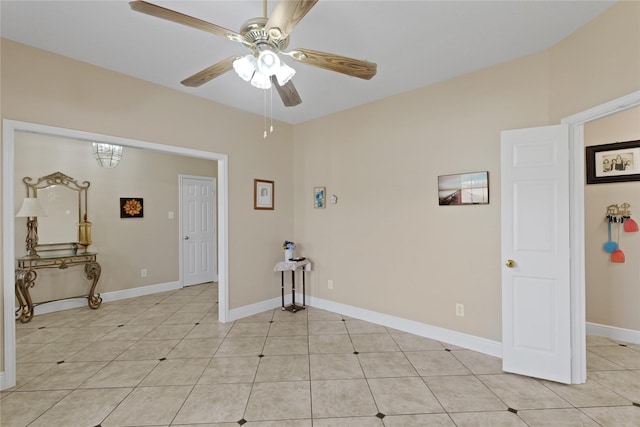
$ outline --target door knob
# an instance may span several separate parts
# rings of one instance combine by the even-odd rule
[[[183,240],[184,239],[185,240],[189,240],[189,236],[184,236]]]
[[[513,260],[510,259],[506,261],[505,265],[509,268],[514,268],[516,266],[516,262]]]

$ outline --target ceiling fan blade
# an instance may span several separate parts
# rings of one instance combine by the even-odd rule
[[[241,35],[235,32],[200,19],[175,11],[141,0],[136,0],[128,2],[132,10],[156,17],[188,26],[201,30],[235,41],[243,43],[244,41]]]
[[[240,57],[237,56],[232,56],[217,63],[189,77],[181,82],[184,86],[193,87],[198,87],[207,82],[229,71],[233,68],[233,62]]]
[[[279,39],[286,38],[300,21],[311,9],[319,0],[280,0],[274,9],[266,24],[265,28],[272,37]]]
[[[328,53],[306,49],[295,49],[288,52],[280,52],[291,57],[296,61],[359,78],[368,80],[375,76],[377,71],[377,64],[366,61],[359,60]]]
[[[300,97],[296,89],[291,80],[283,86],[279,85],[275,76],[271,76],[271,83],[276,87],[277,91],[283,102],[286,107],[292,107],[298,105],[302,102]]]

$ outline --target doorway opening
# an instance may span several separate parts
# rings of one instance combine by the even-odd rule
[[[3,315],[4,372],[0,380],[0,390],[14,386],[16,381],[16,359],[14,267],[15,259],[14,176],[14,148],[16,132],[28,132],[63,137],[85,141],[94,141],[143,149],[154,150],[165,153],[216,161],[218,186],[217,209],[218,236],[217,247],[219,322],[226,322],[229,317],[228,301],[228,157],[224,154],[197,150],[88,132],[4,119],[3,124],[3,141],[2,156],[3,222],[2,226],[3,242]]]
[[[630,94],[581,112],[563,119],[560,123],[569,125],[570,173],[570,237],[571,257],[570,261],[571,283],[571,324],[572,370],[571,375],[572,383],[579,384],[586,382],[586,316],[585,309],[586,305],[585,250],[585,167],[584,154],[585,150],[584,133],[584,124],[640,105],[640,90]]]

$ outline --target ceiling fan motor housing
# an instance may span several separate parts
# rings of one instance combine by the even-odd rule
[[[271,50],[277,53],[286,49],[289,44],[289,36],[282,38],[275,38],[271,37],[265,27],[268,19],[260,17],[261,18],[253,18],[245,22],[242,26],[240,33],[245,41],[245,42],[249,44],[251,49],[257,54],[262,50],[267,49]]]

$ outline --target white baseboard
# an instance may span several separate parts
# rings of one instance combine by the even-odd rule
[[[315,297],[308,297],[309,303],[314,307],[342,314],[351,317],[399,330],[405,332],[472,350],[485,354],[501,358],[502,356],[502,344],[499,342],[431,325],[394,316],[384,314]]]
[[[99,294],[104,302],[109,302],[158,293],[167,291],[176,290],[181,288],[180,282],[176,281],[127,289],[123,290],[108,292]],[[37,305],[34,310],[37,315],[49,313],[76,308],[86,307],[87,303],[86,297],[80,297],[76,298],[50,302]]]
[[[133,288],[105,293],[101,295],[103,302],[107,302],[131,298],[169,291],[177,290],[182,288],[181,284],[178,280],[173,282],[168,282],[164,283]]]
[[[282,301],[281,297],[277,297],[268,300],[229,310],[229,316],[228,321],[233,321],[276,308],[281,306]],[[285,305],[291,304],[292,299],[291,295],[285,295]],[[302,300],[297,300],[298,303],[302,303]]]
[[[311,296],[305,299],[310,306],[344,315],[421,336],[475,351],[496,357],[502,358],[502,344],[499,342],[414,321],[380,313]],[[229,311],[230,321],[236,320],[266,311],[281,306],[281,297],[271,299],[234,309]],[[291,294],[285,297],[285,304],[291,304]],[[296,303],[302,303],[301,295],[296,295]]]
[[[586,331],[587,335],[591,335],[605,337],[614,340],[634,344],[640,344],[640,331],[621,328],[588,322],[586,324]]]

